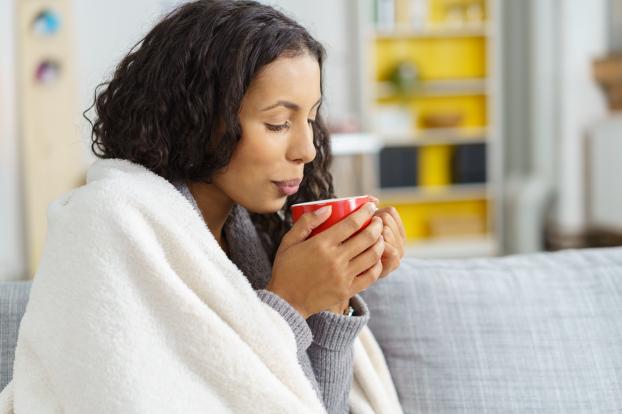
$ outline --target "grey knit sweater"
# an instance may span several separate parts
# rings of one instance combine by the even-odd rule
[[[348,398],[352,380],[353,342],[360,331],[369,321],[369,311],[360,296],[356,296],[349,302],[356,312],[350,317],[335,314],[331,312],[321,312],[310,317],[306,320],[287,302],[275,294],[264,289],[271,276],[271,264],[248,213],[242,206],[235,205],[223,228],[230,252],[230,258],[246,276],[261,300],[273,308],[287,321],[296,338],[299,363],[329,413],[348,414]],[[187,186],[182,182],[176,182],[175,186],[190,202],[195,209],[200,214],[197,204]]]

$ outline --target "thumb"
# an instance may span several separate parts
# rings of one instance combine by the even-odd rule
[[[329,218],[332,212],[332,206],[328,205],[312,212],[306,213],[300,217],[298,221],[293,225],[289,232],[285,234],[282,240],[280,248],[282,249],[286,249],[307,239],[313,230]]]

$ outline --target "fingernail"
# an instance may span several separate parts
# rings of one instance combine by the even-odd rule
[[[325,214],[331,210],[332,208],[332,206],[330,204],[319,209],[314,211],[313,214],[316,216],[321,216]]]
[[[367,206],[369,212],[373,214],[377,209],[376,205],[372,203],[368,203]]]

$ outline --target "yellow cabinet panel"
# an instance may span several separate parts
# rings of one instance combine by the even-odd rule
[[[485,95],[467,95],[463,96],[438,96],[416,97],[407,100],[406,103],[411,109],[417,120],[416,128],[426,128],[422,121],[423,117],[427,114],[431,114],[460,112],[463,117],[458,127],[483,127],[487,126],[487,100]],[[378,102],[382,104],[396,104],[405,102],[394,98],[389,99],[383,99]]]
[[[445,186],[451,184],[451,162],[452,146],[446,145],[436,145],[434,146],[426,146],[419,148],[418,176],[420,186],[428,187]]]
[[[421,80],[437,80],[459,78],[482,78],[487,76],[486,63],[486,38],[482,36],[471,36],[469,37],[436,37],[392,39],[378,38],[375,43],[376,75],[376,80],[385,80],[389,78],[392,71],[399,62],[406,61],[416,65]]]
[[[463,236],[483,235],[489,232],[487,216],[488,212],[488,201],[484,200],[477,200],[425,203],[413,203],[391,204],[390,200],[383,200],[382,206],[393,205],[401,216],[404,225],[408,241],[436,238],[443,238]]]

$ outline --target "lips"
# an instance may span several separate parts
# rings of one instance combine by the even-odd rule
[[[281,181],[272,181],[280,191],[282,195],[288,196],[296,193],[302,180],[301,178],[292,179]]]
[[[274,181],[276,184],[288,186],[299,186],[302,180],[301,178],[294,178],[296,179],[292,179],[283,181]]]

